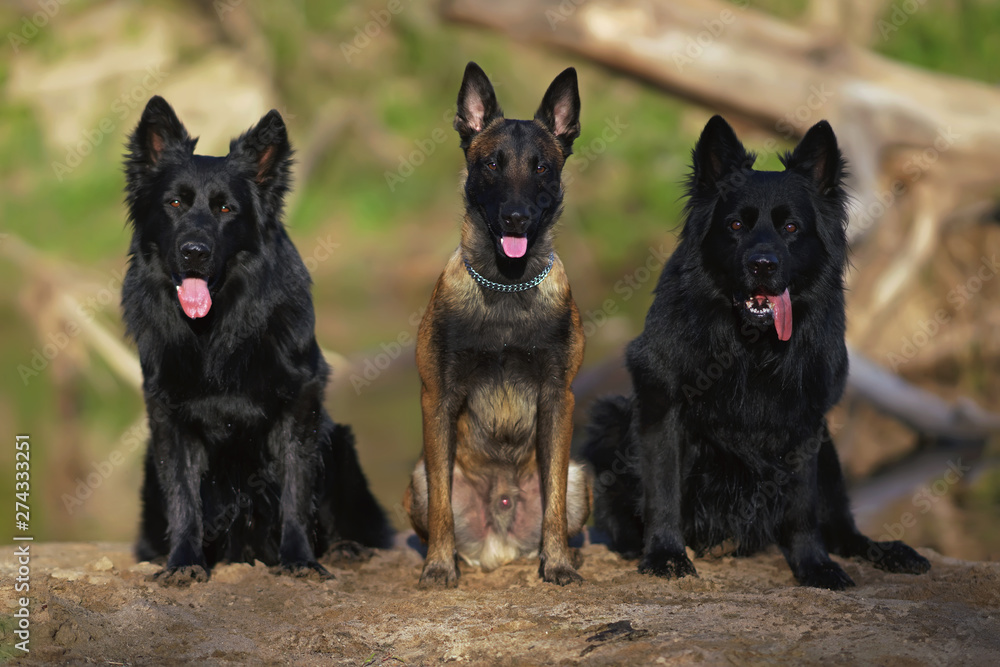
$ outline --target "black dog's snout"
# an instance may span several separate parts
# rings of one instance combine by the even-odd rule
[[[778,267],[778,260],[775,255],[758,253],[751,256],[748,262],[748,267],[751,273],[756,276],[765,277],[773,275]]]
[[[199,264],[207,262],[210,259],[212,251],[208,244],[200,242],[189,242],[183,243],[180,247],[180,253],[184,260],[193,264]]]

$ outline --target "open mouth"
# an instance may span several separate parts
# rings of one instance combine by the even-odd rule
[[[757,320],[762,324],[773,322],[779,340],[786,341],[790,339],[792,331],[792,308],[789,293],[786,288],[781,295],[776,296],[763,293],[757,293],[742,301],[746,313]]]
[[[505,255],[510,258],[521,258],[526,254],[527,246],[527,236],[517,236],[503,234],[500,240],[502,249]]]
[[[772,317],[774,313],[774,304],[767,295],[755,295],[744,302],[747,310],[751,315],[762,318]]]
[[[176,285],[177,295],[182,309],[187,317],[194,319],[205,317],[211,309],[212,301],[208,281],[204,278],[192,276],[186,277],[179,281],[176,275],[174,281]]]

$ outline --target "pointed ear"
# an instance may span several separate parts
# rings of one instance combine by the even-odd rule
[[[564,157],[572,154],[572,144],[580,133],[580,101],[577,76],[575,69],[571,67],[559,74],[549,86],[534,117],[555,134],[563,148]]]
[[[756,157],[753,153],[747,151],[737,137],[731,126],[720,115],[715,115],[707,123],[692,153],[692,166],[691,187],[695,190],[709,189],[714,192],[720,181],[733,172],[752,167]]]
[[[161,96],[153,96],[148,102],[136,128],[129,138],[126,165],[130,178],[159,165],[165,153],[175,150],[184,151],[188,154],[192,153],[197,139],[191,139],[172,108]]]
[[[241,136],[231,142],[228,159],[236,161],[251,177],[258,186],[266,215],[269,220],[277,221],[280,217],[284,196],[290,186],[290,172],[293,151],[288,139],[286,127],[280,114],[275,110],[271,110],[254,126]]]
[[[480,132],[494,120],[503,117],[503,112],[497,102],[493,87],[484,71],[475,62],[468,62],[458,96],[454,126],[461,138],[461,148],[467,149],[473,137]]]
[[[253,178],[261,187],[269,187],[282,181],[286,181],[291,162],[292,149],[287,134],[285,123],[277,110],[271,110],[253,127],[241,136],[230,143],[230,156],[246,163],[253,174]]]
[[[845,172],[845,162],[839,149],[835,135],[829,123],[823,119],[810,128],[793,152],[786,155],[781,159],[787,170],[797,171],[814,183],[821,194],[826,194],[830,189],[840,185]]]

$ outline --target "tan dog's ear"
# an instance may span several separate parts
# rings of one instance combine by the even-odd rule
[[[467,149],[473,137],[487,127],[493,120],[503,117],[503,112],[497,102],[492,84],[483,70],[475,62],[468,62],[458,97],[454,127],[459,133],[463,150]]]
[[[535,115],[535,119],[543,123],[558,139],[563,149],[564,157],[571,155],[573,142],[580,135],[580,111],[581,105],[576,70],[571,67],[559,74],[549,86]]]

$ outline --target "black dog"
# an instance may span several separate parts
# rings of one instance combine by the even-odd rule
[[[420,582],[422,586],[457,586],[457,555],[488,570],[520,557],[540,554],[540,574],[545,581],[562,585],[582,580],[566,537],[580,530],[590,511],[590,487],[582,465],[569,460],[574,399],[570,385],[583,359],[584,341],[581,322],[562,263],[553,250],[552,230],[562,206],[561,171],[579,133],[580,101],[575,70],[567,68],[550,85],[532,121],[505,119],[488,78],[475,63],[468,63],[460,90],[455,124],[466,156],[465,213],[460,243],[436,285],[418,333],[417,362],[421,383],[424,448],[403,503],[417,532],[428,541],[428,552]]]
[[[381,548],[390,542],[390,529],[360,470],[350,428],[333,423],[322,404],[329,369],[316,343],[309,274],[280,222],[283,197],[289,186],[291,151],[284,123],[276,111],[269,112],[254,128],[232,142],[226,158],[193,155],[195,144],[165,100],[153,96],[129,142],[125,164],[129,215],[134,229],[122,298],[126,329],[138,346],[151,436],[146,458],[141,536],[136,548],[138,559],[149,560],[167,556],[165,569],[156,577],[163,583],[182,584],[207,578],[207,570],[218,561],[261,561],[291,573],[330,576],[316,558],[343,539]],[[357,550],[357,544],[345,543],[337,546]]]
[[[661,274],[643,333],[628,346],[627,363],[634,385],[634,397],[604,400],[595,407],[584,453],[596,468],[595,513],[598,525],[610,533],[613,548],[633,558],[641,553],[639,571],[669,578],[697,574],[685,551],[686,544],[700,554],[729,540],[742,555],[777,542],[799,583],[837,590],[854,584],[827,553],[864,558],[892,572],[923,573],[930,563],[902,542],[874,542],[858,532],[851,514],[840,467],[824,416],[842,395],[847,375],[843,273],[846,263],[844,164],[832,128],[824,121],[811,128],[794,151],[783,158],[784,172],[753,171],[754,155],[746,151],[728,124],[718,115],[709,121],[694,151],[682,240]]]

